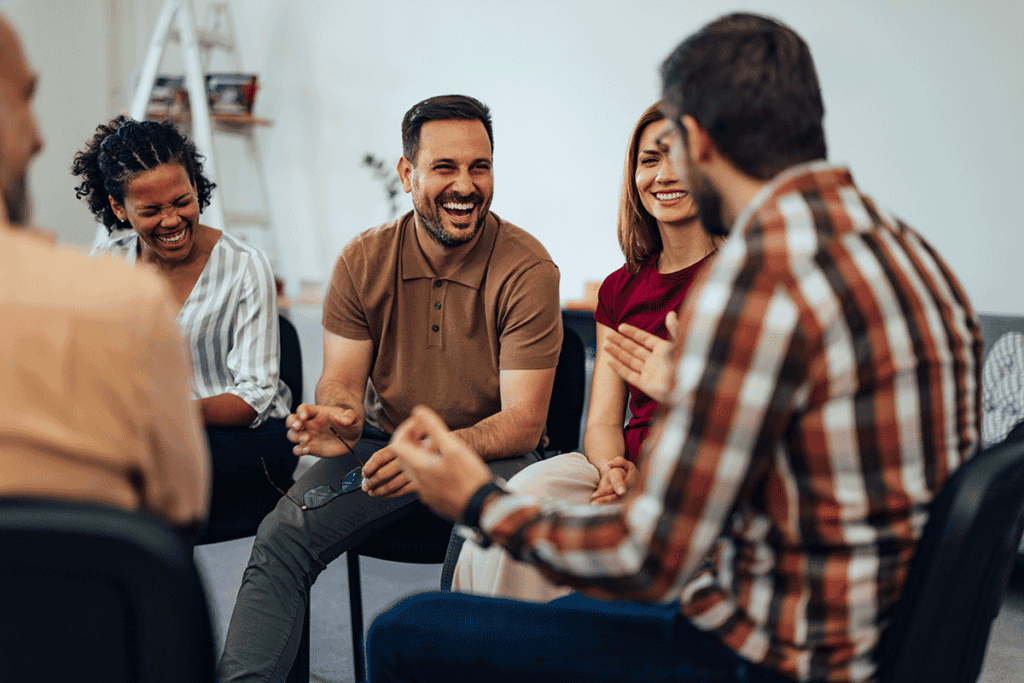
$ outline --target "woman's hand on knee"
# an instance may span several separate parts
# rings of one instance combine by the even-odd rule
[[[619,502],[635,483],[638,477],[638,470],[632,462],[622,457],[616,457],[601,468],[601,478],[597,488],[592,495],[591,504],[603,504]]]

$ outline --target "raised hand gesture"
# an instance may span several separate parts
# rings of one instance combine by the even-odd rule
[[[678,319],[675,312],[670,312],[666,318],[666,325],[671,339],[666,340],[646,331],[627,324],[620,325],[617,332],[609,330],[605,338],[604,350],[609,353],[609,364],[624,381],[636,387],[659,403],[668,401],[674,367],[669,356],[678,330]]]
[[[424,406],[413,408],[411,416],[396,429],[389,446],[396,453],[404,471],[412,481],[411,487],[434,512],[450,520],[459,520],[470,498],[479,487],[491,480],[493,475],[481,457],[459,437],[451,433],[443,421],[435,412]]]
[[[309,404],[300,404],[295,413],[286,417],[287,438],[296,445],[293,449],[293,453],[299,456],[307,454],[327,458],[342,456],[350,452],[360,438],[362,427],[360,418],[356,411],[350,408]]]

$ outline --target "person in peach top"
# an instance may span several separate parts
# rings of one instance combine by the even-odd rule
[[[0,349],[0,496],[6,499],[39,498],[87,502],[149,512],[178,528],[195,529],[206,519],[209,503],[209,463],[198,415],[188,398],[188,364],[182,343],[175,330],[165,285],[156,277],[104,259],[89,260],[74,251],[60,249],[26,229],[30,216],[27,183],[28,165],[43,146],[31,107],[37,79],[27,63],[14,28],[0,15],[0,318],[5,324]]]

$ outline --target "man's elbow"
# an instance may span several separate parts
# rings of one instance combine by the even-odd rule
[[[519,438],[516,444],[516,450],[522,453],[527,453],[538,448],[544,434],[545,426],[545,421],[544,417],[531,416],[521,421],[519,432]]]

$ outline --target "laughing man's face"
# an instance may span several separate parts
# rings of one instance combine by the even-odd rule
[[[442,120],[426,122],[421,128],[419,150],[414,164],[404,161],[399,170],[404,189],[411,193],[417,221],[437,243],[444,247],[453,248],[471,242],[484,224],[493,194],[493,177],[490,141],[483,123],[478,120]]]

